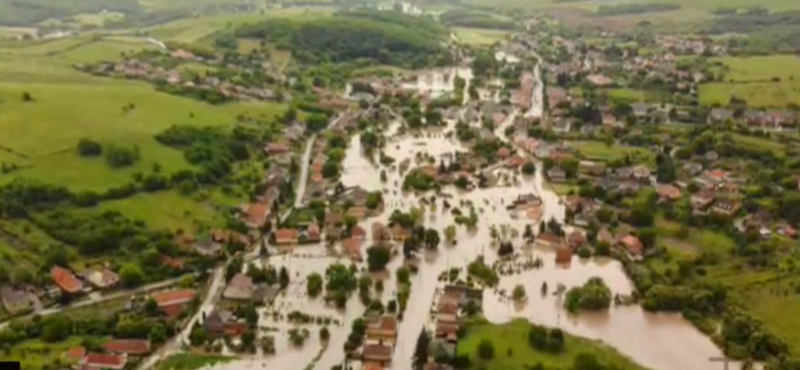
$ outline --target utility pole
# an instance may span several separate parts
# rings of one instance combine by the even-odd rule
[[[729,366],[732,362],[732,360],[727,357],[723,356],[719,356],[715,357],[710,357],[709,360],[711,362],[722,362],[723,364],[723,369],[726,370],[730,370]]]

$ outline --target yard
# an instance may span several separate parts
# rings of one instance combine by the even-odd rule
[[[51,369],[52,364],[58,359],[62,359],[65,354],[69,349],[80,346],[84,338],[78,337],[73,337],[64,341],[55,343],[46,343],[40,340],[29,340],[9,348],[8,352],[0,352],[0,361],[19,361],[22,369],[29,370],[40,370]]]
[[[644,148],[621,146],[623,145],[611,145],[598,141],[573,141],[564,143],[568,146],[576,150],[587,159],[598,161],[610,161],[618,159],[623,159],[626,155],[630,156],[633,162],[650,165],[654,164],[654,159],[651,152]]]
[[[544,353],[534,350],[528,342],[528,333],[531,326],[527,321],[516,320],[507,324],[501,325],[482,324],[469,327],[466,337],[460,340],[457,347],[459,355],[466,355],[470,357],[471,363],[477,365],[476,368],[484,368],[488,370],[523,370],[540,362],[546,369],[555,368],[570,369],[575,357],[582,353],[592,353],[602,362],[608,365],[612,364],[625,369],[644,369],[613,349],[601,343],[565,334],[565,350],[559,354]],[[478,357],[478,346],[485,338],[494,343],[494,358],[488,361],[482,360]]]

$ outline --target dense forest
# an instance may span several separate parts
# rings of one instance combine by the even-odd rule
[[[445,30],[430,19],[413,17],[397,14],[360,11],[339,13],[331,18],[302,21],[284,19],[243,26],[236,31],[237,36],[263,39],[276,44],[279,48],[291,50],[294,57],[303,62],[310,63],[319,63],[330,62],[337,63],[362,60],[414,68],[443,64],[450,59],[444,44]]]
[[[84,13],[97,13],[102,11],[117,12],[128,14],[141,14],[143,10],[137,0],[60,0],[56,1],[50,0],[0,0],[0,24],[16,26],[28,26],[52,18],[62,18]]]
[[[504,19],[498,17],[484,12],[462,9],[455,9],[444,12],[440,17],[441,22],[449,26],[469,27],[495,29],[508,30],[513,29],[515,24],[512,20]]]

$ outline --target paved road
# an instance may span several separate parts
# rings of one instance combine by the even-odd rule
[[[63,311],[85,307],[94,305],[113,300],[151,291],[165,288],[176,284],[180,282],[181,278],[176,278],[151,284],[134,289],[119,291],[111,294],[98,296],[95,298],[89,298],[79,301],[74,302],[69,305],[45,309],[38,312],[17,318],[18,319],[25,319],[35,316],[33,315],[46,316],[58,313]],[[0,330],[4,329],[9,324],[10,320],[0,323]]]
[[[160,360],[180,351],[184,343],[188,343],[191,330],[195,323],[201,321],[204,313],[208,314],[214,309],[214,304],[224,288],[224,265],[215,269],[213,273],[211,283],[206,295],[198,310],[181,332],[174,336],[164,345],[159,350],[143,360],[137,369],[140,370],[145,370],[150,368],[157,364]]]
[[[308,180],[308,169],[310,165],[314,143],[318,135],[315,133],[307,140],[302,159],[302,163],[298,185],[295,194],[296,195],[294,204],[294,208],[298,208],[303,207],[304,195]],[[327,127],[329,129],[335,126],[346,114],[344,113],[337,116],[331,120]],[[282,216],[281,221],[285,220],[285,216],[288,216],[290,210]]]

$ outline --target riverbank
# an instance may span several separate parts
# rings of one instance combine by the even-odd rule
[[[466,337],[459,341],[457,355],[469,357],[471,364],[489,370],[522,370],[536,367],[540,363],[545,369],[560,368],[570,368],[579,356],[585,354],[592,355],[607,368],[613,366],[623,369],[638,370],[646,369],[602,342],[581,338],[564,333],[564,344],[563,351],[556,353],[544,352],[533,348],[529,341],[529,332],[533,326],[526,320],[519,319],[500,325],[494,325],[485,322],[468,326]],[[478,348],[481,342],[486,340],[491,341],[494,347],[494,354],[490,360],[480,359]]]

